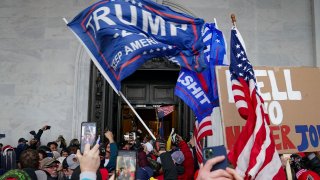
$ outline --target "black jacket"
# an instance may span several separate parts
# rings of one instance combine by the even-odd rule
[[[161,163],[164,174],[164,179],[167,180],[177,180],[178,176],[176,168],[173,161],[170,153],[169,152],[165,152],[160,155]]]
[[[303,158],[305,159],[304,160],[306,168],[311,170],[315,172],[319,175],[320,175],[320,161],[318,157],[317,156],[313,157],[310,161],[307,156]]]

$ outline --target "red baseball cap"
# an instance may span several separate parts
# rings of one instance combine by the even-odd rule
[[[308,170],[304,172],[298,177],[298,180],[320,180],[320,176],[316,173],[310,170]]]

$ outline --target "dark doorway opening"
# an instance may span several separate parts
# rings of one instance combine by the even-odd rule
[[[178,123],[177,118],[177,113],[178,111],[174,107],[174,111],[167,115],[163,117],[162,118],[157,116],[157,111],[156,107],[159,105],[153,105],[153,106],[137,108],[135,109],[140,116],[141,118],[148,127],[155,137],[159,138],[160,137],[166,139],[169,137],[172,128],[178,129],[177,128]],[[132,131],[137,131],[135,130],[140,129],[142,132],[143,137],[145,136],[150,137],[150,136],[146,129],[142,124],[138,118],[134,115],[130,108],[126,105],[122,105],[122,109],[121,132],[122,132],[121,137],[125,134],[126,134]]]
[[[175,128],[176,132],[184,137],[193,129],[194,115],[188,106],[181,101],[178,97],[174,95],[174,89],[179,73],[179,67],[164,60],[155,59],[155,60],[148,61],[138,70],[122,81],[122,92],[138,113],[151,127],[154,131],[158,131],[155,127],[155,108],[160,106],[173,105],[175,106],[175,112],[163,118],[164,132],[166,138],[171,131],[171,128]],[[115,136],[116,141],[120,142],[123,138],[124,131],[130,130],[122,127],[132,126],[130,120],[126,120],[128,125],[123,124],[123,110],[128,109],[126,104],[113,90],[96,67],[91,63],[90,93],[89,100],[89,108],[88,121],[93,122],[97,122],[97,132],[100,132],[101,137],[104,138],[104,130],[108,129],[113,131]],[[133,114],[137,125],[141,130],[146,131],[137,118]]]

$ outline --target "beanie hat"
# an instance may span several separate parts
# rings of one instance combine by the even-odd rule
[[[152,147],[151,143],[148,142],[144,144],[144,145],[149,153],[150,152],[153,150],[153,145]]]
[[[63,167],[64,169],[69,168],[73,170],[77,168],[80,164],[78,159],[77,158],[75,154],[70,154],[69,156],[64,159],[62,165],[63,163]]]
[[[172,153],[171,156],[174,161],[178,164],[182,164],[185,159],[185,158],[182,152],[180,151],[176,151]]]
[[[57,159],[60,157],[60,153],[57,151],[53,151],[52,153],[54,158]]]

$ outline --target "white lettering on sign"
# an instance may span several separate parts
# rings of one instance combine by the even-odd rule
[[[268,92],[264,93],[259,90],[264,87],[264,82],[261,82],[257,81],[256,84],[257,82],[258,91],[262,98],[266,101],[271,100],[271,97],[270,92]],[[256,70],[255,73],[256,77],[267,76],[267,72],[264,70]]]
[[[180,29],[185,31],[186,29],[187,31],[187,25],[186,24],[182,24],[181,27],[177,27],[178,24],[174,23],[175,22],[170,22],[170,30],[171,36],[177,36],[177,29]]]
[[[284,73],[285,81],[287,89],[289,99],[292,100],[300,100],[302,99],[301,92],[299,91],[293,91],[292,88],[292,84],[290,70],[288,69],[284,69]]]
[[[116,69],[118,64],[121,60],[122,53],[120,50],[115,56],[112,61],[112,65],[110,66],[112,66],[115,71]]]
[[[178,82],[185,86],[190,90],[191,89],[193,90],[192,93],[196,99],[197,99],[201,98],[200,102],[201,104],[208,103],[210,104],[211,103],[200,86],[198,86],[198,83],[194,81],[194,80],[191,76],[187,76],[183,77],[185,73],[183,71],[178,78]]]
[[[134,41],[130,43],[129,44],[129,45],[124,46],[125,54],[128,55],[128,54],[133,52],[134,51],[139,49],[145,47],[152,45],[158,44],[159,43],[155,40],[151,38],[147,38],[149,39],[141,39]]]
[[[121,6],[119,4],[115,4],[115,10],[117,18],[123,23],[127,25],[137,26],[137,11],[135,6],[130,6],[131,18],[131,22],[129,22],[123,18],[122,13]]]
[[[158,44],[159,42],[151,38],[146,38],[148,39],[140,39],[132,42],[127,45],[124,46],[124,48],[123,52],[127,55],[141,48],[146,47],[152,45]],[[122,55],[123,55],[122,51],[119,51],[115,56],[112,61],[112,65],[111,65],[114,70],[116,70],[118,65],[121,60]],[[122,36],[126,36],[131,34],[129,32],[128,34],[125,30],[122,34]]]
[[[110,9],[107,7],[101,7],[91,13],[93,14],[93,19],[95,24],[96,30],[100,30],[100,25],[99,21],[102,21],[108,24],[109,25],[115,25],[117,24],[108,17],[106,16],[110,13]],[[101,15],[98,15],[99,14]]]
[[[281,123],[283,119],[283,113],[282,108],[279,102],[277,101],[271,101],[270,104],[270,106],[268,102],[265,102],[264,104],[265,108],[267,111],[267,112],[269,115],[270,120],[273,124],[277,125],[281,124]]]
[[[273,71],[271,70],[267,70],[268,74],[271,85],[272,92],[272,96],[274,100],[287,100],[287,93],[285,92],[281,92],[279,91],[275,76]]]
[[[181,24],[179,25],[172,22],[166,22],[162,17],[157,15],[153,15],[149,12],[142,9],[138,9],[134,6],[130,5],[130,14],[125,14],[124,16],[122,9],[121,4],[114,4],[115,16],[120,22],[126,25],[136,26],[141,26],[140,28],[147,33],[149,32],[154,35],[167,36],[166,30],[166,26],[169,26],[170,36],[178,36],[177,30],[179,29],[184,31],[187,30],[187,24]],[[110,26],[114,26],[118,24],[109,16],[114,16],[109,7],[103,6],[93,11],[91,15],[90,15],[86,24],[86,28],[91,28],[96,36],[96,31],[99,31],[101,28],[102,22]],[[142,10],[141,11],[142,16],[138,16],[138,10]],[[142,18],[141,21],[143,23],[138,23],[138,18]]]
[[[151,31],[152,34],[157,35],[159,30],[159,25],[161,28],[160,27],[161,36],[166,36],[165,27],[165,22],[163,18],[159,16],[155,16],[155,18],[153,21],[152,14],[150,12],[143,10],[142,9],[143,20],[143,24],[142,28],[144,32],[148,32],[149,25],[150,25]]]
[[[273,70],[255,70],[257,88],[259,93],[265,101],[265,102],[264,106],[268,113],[271,121],[273,124],[277,125],[281,124],[281,123],[283,119],[283,113],[282,108],[279,102],[277,101],[290,100],[302,100],[301,92],[293,90],[291,75],[291,73],[289,69],[284,69],[283,72],[285,85],[286,87],[286,91],[279,91],[278,85],[277,83],[277,79]],[[226,77],[228,97],[228,102],[231,103],[235,103],[234,98],[232,92],[232,86],[230,78],[231,76],[229,70],[226,70],[225,73],[226,73]],[[271,92],[264,92],[262,91],[265,86],[266,82],[258,81],[258,77],[268,77],[270,82]],[[266,102],[267,101],[271,101],[270,103]]]

